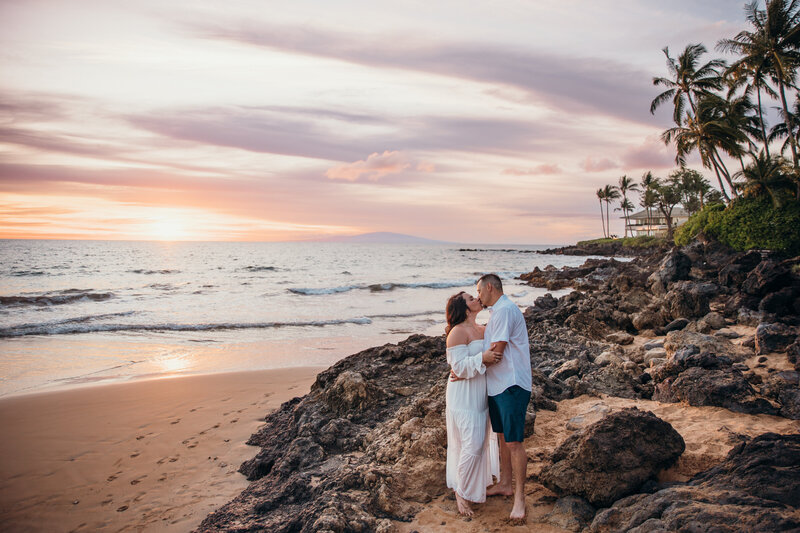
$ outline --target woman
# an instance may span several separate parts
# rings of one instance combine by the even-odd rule
[[[447,328],[447,361],[458,380],[448,379],[446,396],[447,454],[446,473],[447,487],[454,489],[459,511],[462,515],[473,516],[470,502],[483,503],[486,498],[486,487],[493,484],[492,475],[499,477],[499,458],[496,438],[489,428],[487,392],[485,375],[486,365],[498,362],[501,355],[490,350],[484,351],[484,327],[476,324],[475,319],[482,307],[479,301],[463,291],[449,298],[446,306]]]

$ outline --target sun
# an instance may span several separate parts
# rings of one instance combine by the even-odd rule
[[[154,221],[151,226],[149,232],[154,240],[167,241],[174,241],[185,240],[188,236],[186,226],[184,222],[177,218],[171,217],[163,217]]]

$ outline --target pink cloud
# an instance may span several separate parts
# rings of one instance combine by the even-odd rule
[[[607,158],[594,157],[588,156],[581,164],[583,169],[588,172],[599,172],[620,167],[619,163]]]
[[[366,160],[361,160],[329,169],[326,173],[327,178],[338,180],[355,181],[363,178],[373,182],[391,174],[396,174],[411,169],[422,172],[432,172],[436,169],[431,163],[423,162],[415,163],[403,152],[386,150],[381,154],[376,152],[368,156]]]
[[[507,168],[502,171],[502,174],[518,176],[550,174],[558,174],[562,172],[562,169],[556,164],[542,164],[535,167],[528,169]]]
[[[665,145],[658,136],[648,136],[643,143],[638,146],[632,146],[625,150],[621,157],[623,166],[627,169],[661,169],[674,167],[676,164],[674,160],[675,156],[674,147]]]

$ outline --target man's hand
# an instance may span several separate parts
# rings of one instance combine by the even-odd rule
[[[502,359],[502,352],[493,351],[490,347],[490,349],[485,351],[482,356],[482,361],[484,365],[488,366],[499,363]]]

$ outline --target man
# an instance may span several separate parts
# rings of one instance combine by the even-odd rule
[[[497,435],[500,452],[500,481],[487,490],[487,495],[514,495],[514,501],[510,519],[523,519],[525,515],[525,482],[527,474],[527,457],[523,444],[523,436],[526,413],[532,390],[532,378],[527,327],[521,310],[504,294],[501,279],[496,274],[487,274],[478,279],[477,288],[479,300],[483,306],[490,309],[491,315],[484,334],[485,347],[502,354],[501,362],[487,367],[486,373],[489,411],[492,429]],[[512,485],[512,471],[514,480]]]

